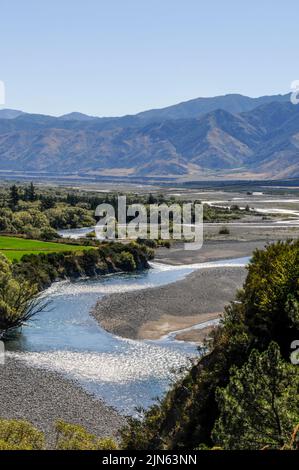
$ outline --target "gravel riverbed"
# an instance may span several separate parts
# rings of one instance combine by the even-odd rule
[[[100,437],[110,436],[117,437],[119,429],[125,424],[125,418],[99,400],[87,393],[76,383],[65,378],[60,374],[26,366],[21,361],[17,361],[8,353],[4,365],[0,365],[0,417],[7,419],[22,419],[30,422],[45,433],[48,447],[52,448],[55,443],[55,421],[60,419],[70,423],[82,425],[90,432]]]
[[[146,325],[170,316],[175,317],[187,317],[209,313],[223,313],[224,306],[234,299],[236,290],[242,287],[246,274],[245,267],[215,267],[201,269],[192,273],[182,280],[165,286],[146,289],[137,291],[120,293],[106,296],[98,302],[92,313],[103,328],[115,334],[132,339],[144,339],[145,335]]]

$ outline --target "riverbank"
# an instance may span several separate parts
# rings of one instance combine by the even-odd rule
[[[92,311],[92,314],[104,329],[117,335],[133,339],[156,339],[170,332],[189,327],[206,319],[203,315],[209,314],[210,318],[216,318],[228,303],[233,300],[237,289],[241,288],[246,276],[246,267],[234,267],[224,266],[222,267],[213,267],[200,269],[192,273],[182,280],[165,286],[151,288],[130,292],[124,292],[106,296],[100,300]]]
[[[50,286],[55,281],[68,279],[75,280],[86,277],[92,278],[97,276],[121,272],[131,272],[143,270],[149,267],[148,261],[153,258],[153,252],[146,247],[135,243],[129,243],[125,245],[120,243],[104,242],[100,245],[92,249],[80,251],[52,253],[47,253],[31,254],[24,256],[17,262],[12,264],[13,275],[17,278],[24,279],[36,285],[40,292]]]
[[[158,339],[171,332],[191,327],[211,319],[219,318],[226,305],[235,298],[236,291],[243,286],[246,275],[246,267],[236,267],[222,266],[199,269],[195,271],[182,280],[162,287],[151,288],[144,290],[109,295],[101,299],[92,310],[92,314],[103,328],[112,333],[132,339]],[[267,243],[264,239],[250,242],[232,241],[206,241],[201,250],[190,251],[184,249],[183,245],[178,243],[173,245],[170,249],[160,247],[156,252],[154,260],[167,265],[178,266],[188,265],[246,257],[250,257],[255,249],[263,249]],[[201,343],[206,335],[210,334],[213,327],[197,330],[191,330],[177,335],[177,339]]]
[[[67,379],[60,374],[27,366],[7,354],[5,365],[0,365],[0,417],[6,419],[18,419],[27,420],[45,433],[48,447],[52,448],[55,443],[55,433],[54,428],[56,420],[63,420],[69,423],[82,425],[90,432],[100,437],[111,436],[117,438],[119,430],[125,423],[125,418],[103,402],[90,395],[74,382]]]
[[[228,240],[221,241],[217,240],[205,240],[201,250],[185,250],[183,244],[181,243],[174,244],[171,249],[163,248],[158,249],[155,254],[155,260],[162,263],[176,266],[207,262],[230,259],[233,259],[251,256],[255,249],[263,249],[268,242],[267,240],[244,241]]]
[[[210,326],[210,322],[215,322],[220,319],[222,312],[214,312],[212,313],[202,313],[195,315],[178,316],[163,314],[159,320],[152,320],[147,322],[140,328],[139,333],[140,338],[154,340],[163,339],[161,340],[168,339],[171,337],[181,341],[200,343],[206,338],[217,325]],[[200,324],[200,328],[196,327]]]

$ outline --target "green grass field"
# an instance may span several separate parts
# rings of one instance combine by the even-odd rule
[[[32,254],[56,252],[67,251],[80,251],[93,248],[88,246],[74,245],[65,244],[52,242],[46,242],[35,240],[31,240],[13,237],[4,236],[0,236],[0,252],[4,254],[8,259],[13,260],[19,260],[26,254]]]

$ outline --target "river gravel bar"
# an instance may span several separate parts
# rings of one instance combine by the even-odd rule
[[[100,437],[110,436],[117,437],[119,429],[125,424],[125,418],[121,416],[113,409],[84,391],[81,387],[59,374],[27,366],[11,357],[11,353],[6,353],[5,365],[0,365],[0,417],[6,419],[20,419],[29,421],[39,429],[45,432],[48,447],[52,448],[55,444],[55,423],[59,418],[69,423],[82,425],[90,432]]]

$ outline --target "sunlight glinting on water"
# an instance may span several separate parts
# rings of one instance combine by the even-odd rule
[[[106,295],[114,293],[123,292],[127,292],[134,291],[147,288],[154,287],[154,284],[150,283],[139,284],[133,282],[130,284],[121,283],[117,284],[104,284],[96,283],[88,285],[80,282],[76,283],[72,283],[68,281],[63,281],[52,285],[51,287],[46,290],[46,296],[51,295],[51,297],[66,295],[80,296],[82,294],[87,294],[92,293],[101,295]]]
[[[99,382],[124,383],[152,378],[156,379],[169,379],[174,376],[176,370],[188,364],[187,357],[179,352],[139,342],[132,342],[126,351],[119,354],[64,351],[44,352],[10,353],[17,359],[24,361],[31,366],[69,374],[75,379],[80,381]]]
[[[148,342],[124,339],[111,334],[102,329],[89,313],[98,299],[107,294],[126,292],[169,284],[183,278],[194,270],[225,266],[244,266],[248,261],[248,257],[239,259],[179,266],[171,266],[152,261],[150,270],[132,274],[118,274],[73,282],[65,281],[55,283],[42,294],[51,301],[51,308],[47,311],[42,312],[29,328],[24,328],[22,336],[11,346],[11,350],[8,354],[30,366],[61,373],[78,382],[85,388],[111,405],[128,414],[134,414],[136,406],[149,406],[154,396],[160,396],[165,392],[180,370],[190,364],[190,359],[198,355],[196,345],[177,341],[174,334],[165,339]]]

